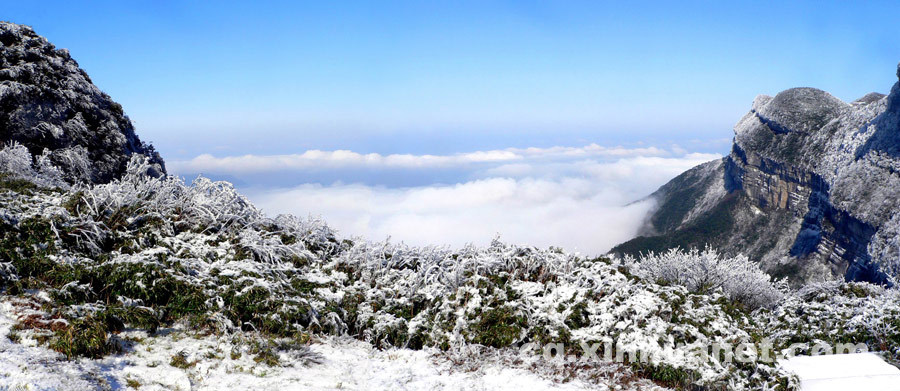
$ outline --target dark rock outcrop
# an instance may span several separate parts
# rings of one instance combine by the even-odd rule
[[[900,276],[900,118],[900,83],[896,83],[888,96],[872,93],[848,104],[823,91],[810,88],[789,89],[773,97],[757,96],[750,111],[736,124],[733,151],[721,160],[699,166],[674,179],[651,196],[658,201],[639,237],[615,247],[612,252],[634,254],[676,247],[701,247],[709,244],[731,252],[748,254],[773,275],[787,277],[796,284],[835,277],[893,285]]]
[[[142,142],[134,132],[134,128],[121,106],[96,87],[64,48],[59,50],[29,27],[0,21],[0,143],[17,142],[27,147],[32,154],[39,155],[47,151],[52,162],[62,169],[68,181],[83,181],[95,183],[107,182],[121,175],[133,153],[147,156],[152,164],[151,175],[161,175],[165,173],[164,162],[153,147]]]

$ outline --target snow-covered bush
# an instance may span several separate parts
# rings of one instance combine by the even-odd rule
[[[649,281],[665,284],[674,284],[684,286],[693,292],[708,293],[721,289],[727,297],[752,309],[776,304],[782,295],[773,282],[770,276],[760,269],[758,265],[741,254],[731,257],[720,254],[714,249],[707,247],[703,252],[695,248],[685,251],[677,248],[658,254],[651,252],[637,261],[629,256],[624,260],[633,273]]]
[[[189,187],[179,178],[170,176],[154,178],[147,173],[153,168],[147,158],[141,155],[134,155],[123,177],[106,184],[93,186],[81,185],[76,189],[82,193],[76,203],[85,207],[83,211],[96,216],[113,213],[124,209],[130,211],[131,215],[125,217],[166,217],[179,216],[177,220],[161,222],[176,232],[180,223],[188,222],[193,225],[191,229],[200,228],[204,231],[214,231],[227,230],[233,227],[252,226],[266,217],[227,182],[215,182],[199,176]]]
[[[0,286],[4,285],[18,281],[18,277],[16,272],[16,268],[13,266],[11,262],[0,262]]]
[[[32,160],[32,156],[26,147],[17,143],[13,142],[0,149],[0,171],[8,175],[13,175],[22,176],[33,173]]]
[[[767,336],[775,342],[776,347],[783,349],[792,344],[798,343],[804,345],[799,353],[809,353],[817,343],[827,344],[833,347],[839,344],[865,344],[869,350],[884,352],[896,363],[900,363],[900,290],[893,288],[886,288],[866,283],[833,281],[809,285],[786,297],[780,305],[770,310],[759,311],[755,316],[761,330],[765,331]]]
[[[12,142],[0,148],[0,173],[15,179],[26,180],[37,186],[49,188],[55,187],[68,188],[61,171],[51,163],[49,156],[49,151],[45,150],[43,154],[38,156],[34,159],[26,147],[16,142]]]

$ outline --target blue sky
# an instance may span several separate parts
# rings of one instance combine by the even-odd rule
[[[596,1],[310,2],[166,2],[162,1],[18,2],[4,4],[1,18],[33,26],[38,33],[70,51],[99,87],[123,104],[143,140],[154,142],[175,174],[190,176],[199,173],[232,181],[268,211],[321,215],[345,232],[379,238],[389,236],[417,243],[462,243],[488,240],[493,232],[517,241],[599,251],[632,235],[649,205],[627,206],[685,169],[728,152],[734,123],[748,110],[754,97],[798,86],[819,87],[846,101],[891,88],[900,54],[900,2],[600,2]]]
[[[848,101],[871,91],[887,92],[894,79],[893,68],[900,57],[900,26],[895,21],[900,9],[897,2],[677,2],[430,2],[171,2],[155,1],[63,2],[7,2],[2,18],[30,25],[61,47],[67,47],[96,83],[123,104],[145,139],[152,140],[168,158],[188,158],[199,154],[288,153],[312,149],[346,149],[384,153],[444,153],[491,148],[561,145],[687,142],[731,138],[731,127],[748,108],[754,96],[796,86],[816,86]],[[724,153],[728,143],[711,146]]]

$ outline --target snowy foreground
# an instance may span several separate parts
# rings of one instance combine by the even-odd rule
[[[782,363],[784,367],[793,372],[800,378],[802,391],[832,391],[855,390],[886,391],[900,391],[900,369],[885,362],[877,355],[869,353],[813,356],[799,356],[790,358]]]
[[[585,383],[578,380],[561,383],[526,369],[524,363],[512,364],[498,355],[473,368],[458,366],[447,356],[434,349],[413,350],[407,349],[377,350],[367,343],[346,337],[326,338],[310,344],[314,356],[304,364],[282,367],[271,367],[255,362],[250,354],[235,358],[231,357],[232,345],[228,338],[212,336],[197,338],[183,330],[173,329],[151,338],[143,331],[124,332],[120,337],[142,341],[133,346],[130,352],[95,360],[84,358],[68,361],[59,353],[37,345],[32,339],[13,344],[8,337],[15,322],[14,306],[8,300],[0,303],[0,390],[95,390],[99,389],[184,390],[436,390],[591,390],[624,389],[619,387]],[[188,352],[189,368],[177,368],[170,364],[172,352]],[[640,382],[629,387],[636,390],[664,390],[648,382]]]

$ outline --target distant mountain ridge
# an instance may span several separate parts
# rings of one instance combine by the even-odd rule
[[[153,176],[165,173],[165,163],[152,146],[142,142],[135,133],[133,126],[120,105],[96,87],[65,49],[58,50],[44,38],[36,34],[31,27],[0,21],[0,143],[16,142],[26,146],[35,157],[47,150],[51,161],[63,170],[67,180],[71,182],[80,181],[96,183],[105,183],[122,175],[132,154],[141,154],[149,157]]]
[[[824,91],[812,88],[794,88],[782,92],[773,97],[761,95],[754,100],[751,110],[736,124],[732,152],[722,159],[706,163],[681,174],[650,196],[659,202],[637,237],[615,247],[613,253],[634,254],[676,247],[701,247],[708,244],[726,251],[744,253],[756,260],[771,274],[790,278],[795,284],[840,276],[847,280],[892,284],[900,274],[900,94],[900,83],[895,83],[889,95],[871,93],[851,103],[846,103]]]

